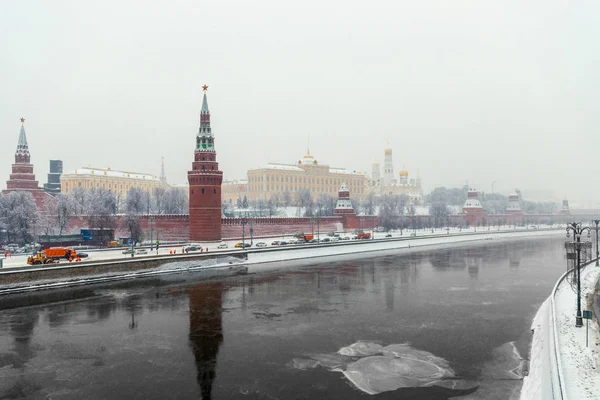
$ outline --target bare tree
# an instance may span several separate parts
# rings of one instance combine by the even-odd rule
[[[430,206],[430,214],[434,219],[434,226],[439,227],[443,225],[447,219],[449,213],[448,210],[448,206],[443,200],[439,200],[435,202]]]
[[[102,188],[94,188],[87,192],[87,213],[89,216],[89,223],[91,228],[101,229],[99,237],[101,242],[105,243],[107,240],[105,230],[110,229],[114,229],[116,221],[115,216],[117,210],[116,197],[112,191]]]
[[[38,216],[37,210],[33,196],[28,192],[19,191],[13,192],[0,196],[0,219],[2,227],[7,230],[7,237],[9,242],[16,242],[20,244],[28,243],[32,241],[35,235],[35,226]]]

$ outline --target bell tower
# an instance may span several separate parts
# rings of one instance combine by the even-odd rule
[[[207,102],[207,94],[208,85],[203,85],[203,100],[200,115],[200,125],[196,140],[192,170],[188,171],[189,193],[189,230],[190,241],[207,242],[221,240],[221,188],[223,173],[218,168],[213,136],[210,124],[210,114]]]

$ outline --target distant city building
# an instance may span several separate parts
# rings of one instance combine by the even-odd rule
[[[100,168],[83,167],[72,172],[62,174],[60,179],[61,185],[61,192],[67,194],[72,193],[76,188],[80,188],[88,190],[94,188],[101,188],[110,190],[118,197],[124,199],[131,188],[138,188],[144,191],[149,192],[156,188],[168,188],[169,186],[157,177],[152,175],[140,173],[115,170],[108,168],[104,169]]]
[[[165,171],[164,161],[164,157],[162,157],[161,162],[161,173],[160,180],[164,183],[166,184],[167,183],[167,179]]]
[[[373,163],[372,165],[372,169],[371,178],[369,181],[369,187],[378,187],[381,185],[380,164],[378,163]]]
[[[44,184],[44,190],[48,193],[55,195],[61,192],[61,184],[60,179],[63,172],[63,164],[62,160],[50,160],[49,165],[49,172],[47,176],[47,183]]]
[[[224,181],[222,185],[222,200],[231,204],[236,204],[238,199],[242,200],[245,196],[247,197],[248,184],[248,180],[234,180],[230,181]]]
[[[561,214],[570,214],[569,203],[567,199],[565,199],[562,201]]]
[[[2,192],[7,193],[17,191],[23,191],[31,193],[34,198],[37,208],[43,210],[46,206],[45,201],[53,198],[39,187],[33,172],[33,166],[30,161],[30,155],[24,125],[25,119],[21,117],[21,127],[17,147],[15,154],[15,162],[12,166],[12,172],[7,183],[7,189]]]
[[[247,196],[248,200],[269,199],[276,195],[282,200],[288,195],[294,200],[297,192],[304,190],[308,190],[314,200],[321,194],[336,196],[341,183],[346,183],[347,187],[358,197],[364,197],[366,186],[366,178],[364,174],[359,172],[340,168],[334,168],[324,164],[320,164],[309,152],[295,164],[286,164],[270,163],[260,168],[252,169],[247,172],[247,181],[231,181],[223,183],[223,200],[234,204],[241,195],[242,199],[244,192]]]

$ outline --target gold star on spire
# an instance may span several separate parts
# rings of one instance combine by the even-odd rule
[[[23,118],[22,116],[20,119],[22,126],[24,124],[25,120],[24,116]]]
[[[202,86],[202,88],[204,92],[205,94],[208,88],[208,84],[207,86],[206,84]]]

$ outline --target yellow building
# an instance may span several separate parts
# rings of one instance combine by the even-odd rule
[[[76,188],[82,188],[88,190],[94,188],[102,188],[110,190],[118,197],[125,198],[129,190],[134,187],[150,192],[155,188],[169,188],[169,185],[164,181],[153,175],[122,171],[113,170],[110,168],[105,169],[85,167],[76,170],[70,173],[63,173],[61,177],[61,192],[65,194],[71,193]]]
[[[323,194],[337,197],[338,191],[342,183],[345,183],[353,198],[361,198],[365,196],[366,182],[366,176],[362,173],[339,168],[333,168],[327,165],[321,164],[308,152],[301,160],[294,164],[288,164],[270,163],[260,168],[252,169],[247,172],[247,182],[240,181],[224,182],[222,188],[223,200],[234,204],[240,196],[246,195],[248,200],[269,199],[276,195],[281,199],[288,193],[294,201],[296,192],[308,189],[314,199]]]

